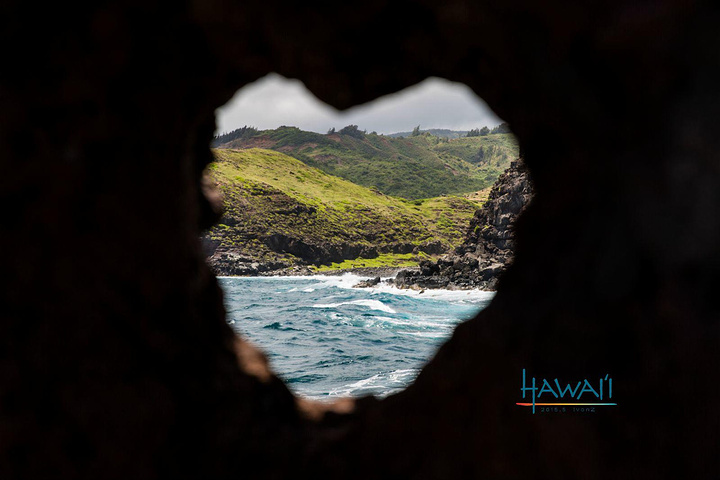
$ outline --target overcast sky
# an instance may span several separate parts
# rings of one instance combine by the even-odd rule
[[[356,124],[362,130],[390,133],[411,130],[419,124],[421,129],[436,128],[446,128],[458,130],[467,130],[484,126],[492,127],[502,122],[486,104],[465,85],[438,78],[431,78],[399,92],[341,112],[319,100],[298,80],[285,78],[276,74],[270,74],[244,87],[224,106],[216,110],[217,124],[217,134],[228,132],[246,125],[264,129],[273,129],[283,125],[296,126],[302,129],[322,133],[333,127],[339,129],[348,124]]]

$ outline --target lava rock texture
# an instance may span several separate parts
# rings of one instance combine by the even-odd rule
[[[0,478],[291,478],[303,473],[318,478],[545,478],[558,479],[718,478],[720,474],[720,224],[720,9],[710,1],[604,2],[447,0],[335,2],[320,5],[272,0],[98,1],[89,5],[5,0],[0,8],[3,68],[0,77],[0,189],[5,213],[0,224],[0,306]],[[302,80],[315,95],[335,108],[349,108],[436,76],[467,84],[513,127],[532,177],[535,196],[516,223],[515,260],[504,274],[490,306],[458,327],[408,389],[382,400],[367,398],[319,406],[296,398],[270,370],[263,355],[238,337],[227,323],[221,289],[204,260],[199,234],[220,217],[201,176],[209,161],[215,111],[241,87],[272,71]],[[612,375],[615,406],[589,414],[534,414],[521,403],[522,368],[532,376],[570,381]]]
[[[461,289],[476,288],[487,290],[495,290],[499,278],[512,261],[513,241],[513,224],[532,198],[532,186],[528,171],[521,160],[510,163],[510,167],[501,175],[493,186],[487,200],[473,217],[463,244],[450,254],[445,255],[435,262],[426,260],[421,262],[419,270],[402,270],[391,282],[402,288],[457,288]]]

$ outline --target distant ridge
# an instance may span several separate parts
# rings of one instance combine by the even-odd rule
[[[478,136],[451,138],[430,133],[411,132],[410,137],[395,137],[365,132],[352,124],[338,130],[332,129],[326,134],[304,131],[297,128],[284,126],[273,130],[259,131],[249,126],[215,137],[212,146],[222,149],[238,149],[261,148],[282,152],[326,173],[340,177],[362,186],[376,189],[384,194],[411,199],[417,199],[472,192],[490,187],[500,175],[519,154],[517,141],[511,133],[495,133]],[[437,132],[451,132],[451,130],[436,129]]]
[[[430,129],[422,130],[421,128],[420,133],[428,133],[435,136],[440,137],[445,137],[451,139],[465,137],[468,132],[467,130],[436,129]],[[389,134],[385,134],[385,136],[396,138],[410,137],[413,133],[411,130],[406,132],[397,132]]]

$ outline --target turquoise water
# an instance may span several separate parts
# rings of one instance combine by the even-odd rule
[[[314,276],[310,277],[225,277],[218,279],[224,290],[229,322],[235,330],[265,350],[274,369],[297,394],[318,399],[340,396],[386,395],[399,391],[411,383],[442,342],[450,336],[456,324],[473,316],[488,304],[494,294],[489,292],[428,290],[423,293],[384,286],[377,288],[352,288],[362,277],[347,274],[341,277]]]

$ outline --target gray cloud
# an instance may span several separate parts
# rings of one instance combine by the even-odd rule
[[[373,101],[341,112],[317,99],[299,80],[288,79],[276,74],[271,74],[242,88],[227,104],[216,110],[217,133],[227,132],[246,125],[254,126],[260,129],[273,129],[282,125],[296,126],[302,129],[324,133],[331,127],[340,128],[349,124],[356,124],[361,129],[386,133],[412,130],[417,124],[424,128],[446,128],[464,130],[485,126],[493,126],[502,122],[487,105],[466,85],[437,78],[430,78],[416,85],[391,95],[384,96]]]

